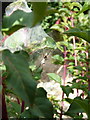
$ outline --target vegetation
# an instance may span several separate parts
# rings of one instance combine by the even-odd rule
[[[32,8],[33,11],[29,13],[21,10],[17,10],[13,12],[10,16],[3,16],[2,31],[4,38],[8,35],[8,40],[11,34],[14,34],[14,32],[24,27],[32,27],[38,25],[36,24],[41,24],[45,30],[48,34],[52,33],[51,37],[46,37],[44,41],[43,41],[38,44],[32,44],[28,47],[23,46],[23,50],[17,50],[13,53],[9,50],[5,48],[1,50],[2,54],[2,58],[0,68],[2,71],[2,85],[0,85],[0,93],[2,92],[2,119],[17,118],[58,118],[63,119],[63,115],[68,116],[74,119],[83,119],[85,113],[88,119],[90,119],[90,62],[90,17],[89,15],[90,5],[88,2],[82,3],[84,2],[64,2],[66,3],[58,2],[59,3],[31,2],[33,3],[28,3]],[[50,79],[55,81],[59,83],[62,90],[62,99],[60,102],[60,108],[58,105],[58,101],[55,100],[53,96],[51,98],[47,98],[47,92],[41,87],[37,89],[38,81],[41,76],[42,70],[41,66],[37,67],[34,62],[36,61],[30,59],[35,55],[34,53],[41,49],[47,49],[54,50],[58,49],[64,55],[57,54],[53,55],[52,58],[53,64],[59,65],[63,65],[64,70],[63,73],[63,80],[58,73],[49,73],[47,74]],[[73,79],[71,82],[67,83],[66,75],[68,71],[71,74]],[[64,112],[64,101],[68,102],[70,105],[68,110]],[[75,89],[77,92],[77,96],[73,99],[68,96],[75,93]],[[57,113],[59,109],[60,113]],[[81,94],[80,92],[81,89]]]

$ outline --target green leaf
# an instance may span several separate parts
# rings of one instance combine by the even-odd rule
[[[34,103],[29,109],[24,111],[21,115],[21,117],[26,117],[27,119],[27,116],[31,118],[34,118],[32,117],[37,118],[47,118],[48,115],[48,118],[52,118],[53,116],[53,107],[51,103],[47,98],[47,92],[42,88],[38,88],[37,87],[36,92]]]
[[[14,12],[9,16],[4,16],[3,18],[2,27],[2,31],[5,31],[3,32],[7,31],[13,27],[14,29],[14,25],[16,28],[17,25],[22,26],[32,27],[33,23],[34,15],[33,17],[33,12],[27,13],[21,10],[18,10]],[[19,26],[16,30],[20,29]]]
[[[70,106],[68,110],[65,114],[70,116],[74,115],[73,116],[78,114],[76,113],[82,113],[85,112],[88,116],[89,114],[89,105],[88,107],[89,104],[87,99],[82,100],[84,99],[74,99]]]
[[[68,35],[71,36],[76,36],[81,38],[85,40],[90,43],[90,30],[82,31],[81,29],[77,28],[71,28],[71,29],[63,33]]]
[[[37,89],[36,93],[36,97],[41,97],[46,98],[47,96],[47,92],[41,87]]]
[[[71,55],[66,59],[71,60],[75,60],[75,57]]]
[[[8,50],[4,50],[2,54],[2,57],[5,64],[8,72],[7,83],[9,87],[13,89],[15,93],[25,101],[27,105],[33,104],[33,103],[35,96],[36,86],[36,82],[33,80],[32,75],[29,69],[28,60],[29,57],[27,53],[23,51],[12,53]]]
[[[30,12],[28,13],[21,10],[17,10],[13,12],[10,16],[4,16],[3,18],[2,31],[7,32],[8,34],[8,30],[10,34],[12,30],[12,26],[14,30],[13,29],[13,33],[15,30],[21,29],[20,28],[25,26],[30,27],[34,26],[40,22],[44,17],[46,13],[47,5],[47,3],[45,2],[32,2],[33,12]],[[20,27],[17,26],[18,24],[19,26]]]
[[[61,8],[59,11],[60,14],[64,12],[65,13],[67,14],[65,15],[70,15],[70,13],[68,9],[66,8]]]
[[[32,64],[28,67],[30,68],[32,72],[35,70],[36,70],[36,65]]]
[[[21,108],[20,104],[14,102],[10,102],[10,103],[14,109],[16,113],[20,114],[21,112]]]
[[[35,80],[39,80],[41,77],[42,68],[37,68],[34,72],[33,70],[33,75]]]
[[[72,4],[71,2],[70,9],[73,9],[74,7],[75,6],[79,8],[81,10],[82,9],[82,5],[78,2],[73,2]]]
[[[52,25],[50,29],[53,30],[55,30],[61,32],[63,32],[64,30],[60,28],[60,25],[58,24],[54,24],[53,27]],[[63,31],[61,31],[61,30],[62,30]]]
[[[77,79],[79,79],[87,81],[87,76],[85,75],[86,76],[81,77],[83,76],[78,76],[74,79],[72,80],[76,82]]]
[[[85,68],[81,66],[74,66],[74,70],[75,69],[82,71],[86,71],[86,68]]]
[[[39,22],[45,17],[46,13],[47,6],[47,2],[32,2],[32,6],[34,14],[33,25],[33,26],[37,24]]]
[[[68,9],[66,8],[62,8],[58,10],[54,8],[50,8],[46,10],[46,14],[47,16],[51,14],[57,13],[60,14],[65,13],[66,15],[70,15],[70,13]]]
[[[23,118],[32,118],[32,116],[30,110],[29,109],[27,110],[23,110],[25,111],[21,113],[20,117]]]
[[[50,73],[46,74],[49,76],[49,79],[53,80],[61,84],[61,80],[60,76],[54,73]]]
[[[54,8],[50,8],[46,10],[46,16],[51,15],[49,14],[59,13],[59,11]]]
[[[73,99],[67,98],[64,99],[64,100],[71,104],[73,101]]]
[[[53,38],[51,37],[46,37],[44,41],[42,43],[41,47],[52,48],[56,49],[54,48],[56,48],[56,44]]]
[[[53,116],[53,107],[51,103],[47,98],[46,95],[46,91],[42,88],[38,88],[36,92],[36,95],[33,107],[31,109],[32,116],[33,115],[37,117],[43,118],[47,118],[48,115],[48,118],[52,118]]]
[[[70,47],[69,43],[66,41],[62,41],[61,40],[60,45],[63,45],[67,47],[67,48]]]
[[[57,55],[52,56],[53,62],[55,64],[62,64],[64,61],[63,57],[61,57],[61,56],[57,54]]]
[[[24,27],[23,25],[17,25],[13,26],[9,29],[10,28],[2,29],[2,32],[4,32],[8,35],[10,35],[17,31],[18,30]]]
[[[82,13],[90,9],[90,4],[87,2],[85,2],[82,8],[78,14],[77,15],[77,16]]]
[[[74,50],[82,50],[80,51],[84,50],[85,52],[86,48],[84,47],[78,47]]]
[[[70,93],[74,93],[73,92],[72,88],[68,85],[66,86],[62,86],[61,84],[61,87],[63,91],[66,95],[68,97]]]
[[[71,62],[67,65],[72,66],[74,65],[74,62]]]
[[[87,88],[87,84],[82,84],[81,80],[80,82],[77,83],[73,83],[71,87],[72,89],[76,88],[77,89],[82,90],[87,93],[88,91],[89,90],[85,88]]]

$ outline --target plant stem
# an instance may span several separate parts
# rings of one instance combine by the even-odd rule
[[[4,85],[3,83],[2,96],[2,119],[4,120],[8,120],[8,116],[6,104],[5,97],[5,90]]]
[[[73,42],[74,52],[75,62],[75,66],[77,66],[77,57],[76,59],[77,54],[76,49],[75,51],[76,47],[75,37],[73,35]]]
[[[83,77],[85,76],[85,72],[83,70],[81,73],[82,78]],[[83,68],[84,64],[83,61],[82,63],[81,61],[80,64]],[[82,97],[84,100],[84,91],[82,91]],[[81,53],[85,52],[86,51],[81,51]],[[81,83],[84,84],[84,82]]]
[[[88,84],[88,93],[89,105],[90,103],[90,60],[89,62],[90,56],[90,51],[89,53],[90,49],[89,47],[88,50],[84,53],[86,53],[86,59],[89,60],[85,63],[87,63],[87,69],[86,73],[87,71]],[[84,45],[87,46],[86,42],[85,41]]]
[[[87,72],[88,76],[87,74],[88,82],[88,93],[89,105],[90,103],[90,61],[89,61],[87,63]],[[89,54],[90,48],[88,51],[87,59],[89,60],[90,59],[90,52]]]
[[[17,99],[17,103],[20,104],[20,102],[19,98],[15,98]]]
[[[75,36],[73,36],[73,42],[74,52],[75,62],[75,66],[77,66],[77,57],[76,59],[77,54],[76,49],[75,51],[76,47]],[[71,22],[73,28],[74,26],[74,19],[75,18],[71,17]]]
[[[64,66],[63,79],[63,86],[65,86],[66,79],[67,69],[66,60],[65,59],[67,54],[66,47],[65,45],[64,48],[64,54],[63,52],[64,56],[64,64],[63,68]],[[60,115],[60,120],[62,120],[63,110],[64,105],[64,101],[62,101],[61,112]],[[64,92],[62,92],[62,100],[64,99]]]
[[[88,80],[88,93],[89,105],[90,103],[90,75],[87,76]],[[90,72],[90,71],[89,70],[89,72]]]
[[[2,89],[0,92],[0,118],[2,118]],[[2,86],[2,77],[0,75],[0,86]]]
[[[90,58],[90,47],[88,50],[88,54],[86,54],[87,56],[88,61],[87,62],[87,72],[88,84],[88,119],[90,119],[90,113],[89,115],[90,111],[90,60],[89,62]]]
[[[77,53],[75,49],[76,49],[76,43],[75,36],[73,36],[73,42],[74,54],[75,62],[75,66],[77,66]],[[71,22],[73,28],[74,26],[74,19],[75,18],[71,17]],[[79,92],[77,88],[77,97],[79,94]],[[77,70],[76,73],[78,72]]]
[[[26,102],[22,101],[21,109],[21,113],[24,112],[25,103]]]

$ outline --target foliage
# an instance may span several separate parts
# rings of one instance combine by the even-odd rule
[[[82,38],[90,43],[90,35],[89,37],[90,33],[90,30],[84,31],[81,30],[77,28],[73,28],[65,32],[66,34],[72,36],[76,36]]]
[[[62,119],[63,115],[67,115],[75,119],[83,119],[83,113],[87,113],[86,114],[89,120],[90,118],[90,78],[89,74],[90,74],[90,34],[89,36],[90,30],[89,26],[90,24],[89,19],[90,19],[86,11],[89,11],[89,4],[85,3],[79,3],[71,2],[73,3],[68,2],[64,3],[59,2],[59,3],[48,3],[41,2],[35,3],[33,1],[32,6],[33,11],[29,13],[21,10],[17,10],[13,12],[10,16],[3,16],[3,22],[2,31],[3,35],[9,35],[23,27],[33,27],[37,24],[42,21],[42,25],[47,32],[53,31],[58,37],[56,38],[54,33],[52,37],[46,37],[44,41],[37,45],[32,45],[28,48],[11,53],[8,49],[2,51],[2,58],[3,62],[2,67],[4,64],[2,77],[3,85],[0,90],[3,90],[3,97],[5,93],[7,97],[6,103],[4,99],[4,106],[5,106],[7,102],[9,118],[10,117],[27,118],[48,118],[54,118],[54,114],[57,114],[58,117]],[[63,65],[63,80],[58,73],[48,73],[49,78],[59,83],[63,91],[62,95],[62,99],[60,102],[61,106],[56,109],[57,103],[55,100],[47,98],[47,92],[42,88],[37,88],[38,80],[40,79],[42,68],[34,65],[34,60],[30,61],[31,58],[35,56],[36,57],[35,51],[41,50],[47,48],[53,50],[57,49],[62,52],[63,56],[56,54],[52,56],[52,60],[53,64]],[[74,79],[66,84],[67,80],[66,75],[68,70],[72,77]],[[68,110],[64,111],[63,101],[67,101],[70,105]],[[74,93],[74,89],[77,91],[77,95],[73,99],[69,98],[69,95]],[[9,93],[11,97],[14,95],[15,100],[8,99]],[[6,110],[5,107],[3,109],[6,119],[8,116],[5,112]],[[78,94],[80,89],[83,93]],[[60,113],[57,113],[58,109],[59,109]],[[13,113],[10,115],[10,111]],[[45,19],[43,18],[48,15]],[[66,94],[66,99],[65,97]]]

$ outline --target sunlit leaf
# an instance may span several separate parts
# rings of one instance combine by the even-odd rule
[[[50,73],[46,74],[49,76],[49,79],[53,80],[61,84],[61,80],[60,76],[54,73]]]
[[[44,47],[49,48],[54,48],[55,49],[56,48],[56,44],[53,38],[51,37],[46,37],[42,44],[42,47],[46,46]]]
[[[90,6],[89,1],[87,2],[85,2],[82,8],[79,13],[76,14],[78,15],[90,9]]]
[[[26,12],[22,10],[17,10],[13,12],[10,16],[4,16],[3,18],[2,31],[7,32],[5,31],[9,31],[13,26],[13,28],[17,26],[17,25],[22,26],[30,27],[34,26],[40,22],[44,17],[46,13],[47,3],[45,2],[39,2],[41,3],[37,2],[33,2],[32,4],[33,8],[33,12]],[[21,28],[17,27],[16,30],[20,29]]]
[[[64,60],[63,57],[57,54],[53,56],[52,57],[52,62],[55,64],[63,64]]]
[[[41,42],[42,41],[44,40],[42,39],[48,36],[44,31],[43,28],[39,25],[36,26],[32,28],[27,28],[25,27],[15,32],[7,38],[4,42],[4,47],[8,49],[12,52],[14,52],[18,50],[20,50],[24,47],[27,47],[31,45],[29,44],[36,44],[37,42],[37,44]]]
[[[32,27],[33,23],[33,18],[34,20],[33,16],[33,12],[27,13],[21,10],[16,10],[18,11],[14,11],[10,16],[4,16],[3,18],[2,27],[2,31],[6,31],[7,31],[13,27],[14,29],[14,26],[19,25],[23,26]],[[19,28],[18,27],[18,29],[19,29]],[[5,29],[6,29],[7,30],[5,30]]]
[[[72,2],[70,6],[71,9],[75,8],[73,7],[75,6],[79,8],[81,10],[82,9],[82,5],[78,2]]]

